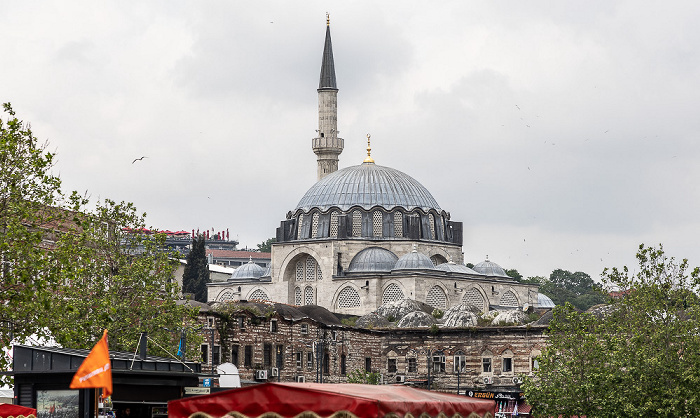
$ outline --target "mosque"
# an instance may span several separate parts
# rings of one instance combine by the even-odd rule
[[[317,305],[339,314],[365,315],[388,303],[411,299],[444,311],[459,305],[470,305],[484,313],[494,309],[522,309],[538,305],[538,285],[520,283],[507,276],[503,268],[488,259],[469,268],[463,264],[462,239],[462,222],[452,220],[449,212],[441,208],[430,192],[415,179],[398,170],[376,164],[371,156],[370,137],[367,137],[367,156],[362,164],[338,169],[339,156],[344,149],[344,140],[337,135],[337,88],[329,22],[327,22],[318,93],[318,136],[312,139],[312,150],[317,156],[318,181],[309,189],[281,223],[276,233],[277,243],[272,246],[271,265],[267,270],[252,262],[238,267],[226,281],[210,283],[208,287],[208,302],[236,300],[264,300],[296,305]]]

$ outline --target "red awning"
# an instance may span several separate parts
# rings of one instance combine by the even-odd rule
[[[12,404],[0,403],[0,418],[25,416],[23,417],[27,417],[31,415],[36,416],[36,409],[26,407]]]
[[[219,392],[212,394],[172,401],[168,403],[168,418],[186,418],[196,412],[203,412],[215,417],[221,417],[230,412],[234,411],[249,417],[257,417],[266,412],[274,412],[283,417],[294,417],[303,412],[311,411],[322,417],[328,417],[339,411],[348,411],[359,417],[384,417],[390,413],[395,413],[402,417],[409,413],[416,417],[426,413],[433,418],[442,413],[449,417],[456,416],[466,417],[473,413],[480,418],[493,417],[495,402],[491,400],[479,399],[412,388],[404,386],[345,384],[284,383],[267,382],[267,383]]]

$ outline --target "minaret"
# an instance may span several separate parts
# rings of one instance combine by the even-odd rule
[[[329,17],[327,13],[327,25],[318,92],[318,105],[319,121],[318,136],[312,140],[312,148],[317,157],[318,170],[317,175],[318,181],[338,169],[338,157],[344,147],[344,140],[338,137],[337,122],[337,90],[329,22]]]

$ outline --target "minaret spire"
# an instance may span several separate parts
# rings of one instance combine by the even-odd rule
[[[318,90],[319,118],[318,136],[312,140],[312,148],[317,157],[317,176],[319,180],[338,169],[338,157],[344,147],[344,140],[338,137],[337,124],[337,89],[331,38],[329,13],[326,13],[327,25]]]

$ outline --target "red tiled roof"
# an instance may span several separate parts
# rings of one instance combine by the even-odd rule
[[[207,249],[206,252],[207,255],[212,254],[216,258],[244,258],[246,259],[251,258],[256,259],[271,260],[271,253],[263,252],[241,251],[228,250],[214,249]]]

